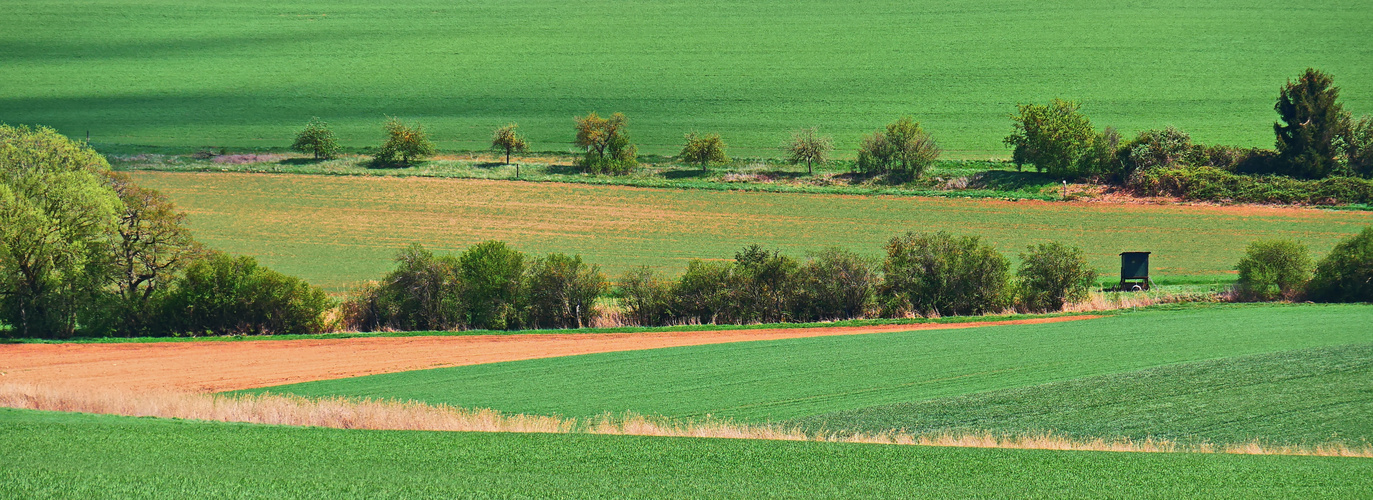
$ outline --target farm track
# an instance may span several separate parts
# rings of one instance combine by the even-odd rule
[[[261,340],[232,342],[121,343],[107,344],[24,344],[0,345],[0,382],[97,389],[215,392],[404,371],[597,353],[736,342],[910,331],[952,329],[1021,324],[1035,324],[1092,319],[1098,316],[1074,316],[986,322],[848,327],[599,334],[549,334],[400,337],[302,340]]]

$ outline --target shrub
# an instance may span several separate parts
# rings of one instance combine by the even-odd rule
[[[519,134],[516,130],[518,125],[512,123],[497,129],[493,132],[491,148],[504,151],[505,157],[505,164],[510,164],[510,160],[512,153],[523,153],[528,151],[528,144],[524,137]],[[518,177],[518,164],[517,166],[516,176]]]
[[[333,304],[323,291],[300,280],[258,265],[255,259],[247,256],[235,257],[215,252],[190,264],[182,277],[176,280],[163,305],[161,326],[169,332],[197,335],[317,333],[326,329],[322,315]]]
[[[788,162],[794,165],[802,163],[806,163],[808,175],[813,174],[812,164],[823,164],[828,161],[828,155],[833,149],[833,140],[827,136],[817,136],[817,128],[809,128],[793,133],[791,142],[785,147],[788,154]]]
[[[1082,175],[1075,168],[1081,157],[1092,148],[1097,136],[1088,118],[1079,112],[1080,103],[1055,99],[1047,105],[1019,105],[1017,114],[1012,116],[1015,129],[1003,142],[1014,148],[1012,158],[1017,167],[1027,163],[1033,164],[1038,171],[1046,171],[1051,175],[1063,177],[1074,177]]]
[[[857,254],[842,249],[832,248],[820,252],[798,270],[796,279],[797,295],[793,309],[794,319],[804,321],[838,320],[865,317],[874,305],[877,277],[868,262]]]
[[[458,274],[458,260],[450,256],[437,257],[417,243],[398,253],[395,259],[397,266],[378,283],[365,285],[348,300],[343,307],[345,324],[360,331],[391,330],[415,331],[420,330],[453,330],[463,325],[463,296],[464,288]]]
[[[290,149],[303,153],[310,153],[317,160],[334,158],[340,149],[334,134],[325,122],[321,121],[318,117],[313,117],[297,135]]]
[[[1121,151],[1127,169],[1132,172],[1164,167],[1170,167],[1186,162],[1193,151],[1193,142],[1188,134],[1170,126],[1162,130],[1149,130],[1141,132],[1135,139],[1123,146]]]
[[[635,324],[643,326],[661,325],[669,323],[673,316],[671,308],[672,300],[672,285],[658,277],[649,267],[636,267],[626,272],[619,278],[620,303],[623,307],[629,320]]]
[[[1130,187],[1140,196],[1177,196],[1186,200],[1290,204],[1299,203],[1328,205],[1366,203],[1373,202],[1373,181],[1346,177],[1334,177],[1318,181],[1308,181],[1279,176],[1255,176],[1234,174],[1210,167],[1179,167],[1167,169],[1155,169],[1141,172],[1131,178]]]
[[[862,171],[869,174],[879,174],[894,173],[903,178],[914,179],[921,177],[924,173],[938,158],[941,151],[930,135],[921,128],[920,124],[907,116],[887,125],[885,133],[877,132],[863,139],[859,149],[856,166]]]
[[[1027,247],[1027,253],[1020,254],[1021,263],[1017,272],[1019,279],[1019,295],[1021,306],[1030,311],[1061,311],[1065,304],[1085,299],[1097,276],[1097,271],[1089,266],[1081,249],[1067,246],[1057,242],[1046,243]]]
[[[471,328],[486,329],[513,329],[521,326],[521,300],[522,280],[525,270],[525,256],[499,241],[488,241],[472,246],[458,258],[459,278],[464,284],[463,302],[466,306],[466,322]]]
[[[676,320],[687,323],[715,323],[729,309],[733,264],[690,260],[684,274],[679,278],[671,289],[672,303],[671,309],[676,313]]]
[[[707,170],[707,166],[711,163],[724,163],[729,161],[726,152],[726,145],[718,134],[698,135],[694,132],[685,135],[685,144],[678,158],[685,163],[694,163],[699,164],[703,172]]]
[[[1373,302],[1373,227],[1367,227],[1358,234],[1345,239],[1338,243],[1327,256],[1317,264],[1314,275],[1307,289],[1308,297],[1312,300],[1320,302]]]
[[[777,250],[768,251],[757,245],[751,245],[736,253],[732,279],[730,281],[732,298],[727,309],[730,321],[741,324],[760,322],[766,323],[786,321],[796,294],[795,279],[799,265],[796,260],[781,254]]]
[[[1120,135],[1113,127],[1107,127],[1103,132],[1094,136],[1090,146],[1077,160],[1076,171],[1079,176],[1095,178],[1107,182],[1124,183],[1129,175],[1119,153],[1120,147]]]
[[[1297,178],[1317,179],[1324,178],[1332,173],[1336,166],[1336,137],[1347,128],[1347,118],[1338,102],[1339,88],[1334,86],[1330,75],[1308,67],[1295,83],[1289,80],[1281,90],[1275,109],[1280,117],[1280,122],[1274,123],[1277,149],[1285,175]]]
[[[1312,261],[1305,246],[1293,241],[1284,240],[1252,241],[1247,247],[1245,256],[1237,263],[1236,268],[1239,272],[1238,289],[1241,298],[1245,300],[1268,301],[1280,299],[1293,299],[1311,277]]]
[[[1364,116],[1349,125],[1343,139],[1343,146],[1345,154],[1345,167],[1350,174],[1365,178],[1373,178],[1373,116]]]
[[[385,126],[388,138],[382,146],[375,157],[376,163],[383,166],[390,166],[397,165],[404,166],[436,154],[436,149],[420,125],[408,125],[395,118],[390,118]]]
[[[886,315],[898,315],[910,312],[926,315],[973,315],[999,310],[1006,305],[1009,263],[1001,254],[975,236],[957,236],[941,231],[936,233],[911,233],[892,239],[886,247],[887,255],[883,268],[885,280],[878,292]]]
[[[627,118],[622,113],[616,113],[607,119],[599,117],[594,111],[585,116],[574,118],[576,129],[575,145],[585,149],[584,157],[577,162],[578,167],[593,174],[626,174],[633,171],[637,166],[637,148],[629,140],[627,134]]]
[[[607,290],[606,278],[600,271],[598,266],[585,264],[579,256],[570,257],[560,253],[554,253],[542,258],[536,259],[529,268],[524,284],[528,307],[528,324],[536,328],[580,328],[590,324],[600,314],[595,307],[596,299]]]

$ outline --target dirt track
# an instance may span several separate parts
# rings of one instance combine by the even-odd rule
[[[965,328],[999,325],[1048,323],[1095,318],[1087,315],[1077,316],[994,322],[880,326],[602,334],[554,334],[359,338],[347,339],[88,344],[22,344],[0,345],[0,381],[102,388],[212,392],[402,371],[594,353],[747,341],[922,330]]]

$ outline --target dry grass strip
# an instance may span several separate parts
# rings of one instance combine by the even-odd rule
[[[960,447],[1135,452],[1181,452],[1352,457],[1373,458],[1373,445],[1355,449],[1338,442],[1310,447],[1274,446],[1252,443],[1223,447],[1210,445],[1180,446],[1166,440],[1076,440],[1050,434],[1017,436],[979,435],[916,435],[894,432],[876,434],[816,435],[777,426],[738,424],[727,420],[679,421],[630,414],[583,419],[508,414],[486,409],[473,410],[449,406],[381,400],[356,400],[340,398],[309,399],[290,395],[253,395],[231,396],[174,392],[139,392],[43,387],[34,384],[0,383],[0,407],[71,412],[348,429],[552,433],[564,433],[835,442]]]

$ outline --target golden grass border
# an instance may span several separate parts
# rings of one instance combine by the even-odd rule
[[[1049,433],[1015,436],[976,434],[914,435],[897,431],[874,434],[808,434],[799,429],[768,425],[747,425],[725,420],[678,421],[632,414],[581,419],[504,413],[487,409],[466,409],[453,406],[383,400],[332,398],[310,399],[297,396],[271,394],[234,396],[172,392],[137,392],[44,386],[6,382],[0,385],[0,406],[23,409],[230,422],[353,429],[487,432],[560,433],[833,442],[952,447],[1127,452],[1178,452],[1373,458],[1373,446],[1350,447],[1342,443],[1329,443],[1312,446],[1272,446],[1254,442],[1220,447],[1208,444],[1182,446],[1167,440],[1111,440],[1099,439],[1077,440]]]

